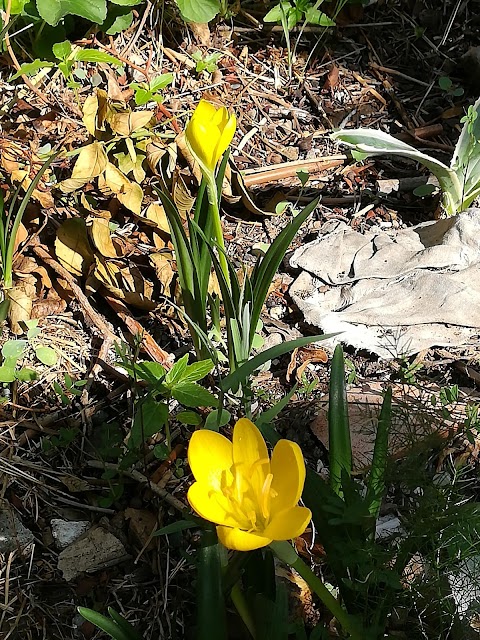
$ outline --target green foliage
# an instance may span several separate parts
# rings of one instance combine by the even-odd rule
[[[43,345],[38,339],[40,332],[38,326],[38,320],[30,320],[25,323],[28,328],[26,339],[13,339],[5,341],[1,350],[0,380],[0,384],[6,384],[14,382],[16,380],[26,382],[35,380],[38,374],[33,370],[27,367],[19,366],[19,364],[24,358],[28,356],[30,360],[35,358],[43,364],[50,367],[54,366],[58,360],[58,356],[56,352],[53,348]]]
[[[313,24],[326,27],[330,27],[335,26],[335,22],[324,13],[320,11],[318,7],[322,4],[323,0],[313,2],[310,0],[293,0],[293,3],[286,0],[282,0],[277,4],[264,17],[264,22],[280,22],[284,29],[290,31],[302,20],[309,24]]]
[[[438,78],[438,84],[440,88],[453,98],[454,97],[459,97],[464,94],[464,90],[462,87],[456,86],[448,76],[442,76]]]
[[[83,618],[93,624],[106,633],[114,640],[142,640],[142,637],[136,631],[133,626],[112,608],[108,607],[109,618],[93,610],[81,607],[78,607],[78,611]]]
[[[166,73],[158,76],[149,83],[144,82],[140,83],[136,83],[134,82],[130,84],[130,88],[134,90],[134,99],[137,106],[142,106],[150,102],[162,103],[163,99],[160,91],[173,82],[173,73]]]
[[[54,381],[53,386],[61,401],[63,406],[69,406],[71,403],[72,397],[76,397],[81,395],[83,387],[87,384],[88,380],[73,380],[69,374],[65,372],[64,379],[64,387],[61,386],[58,381]]]
[[[53,44],[52,49],[53,56],[58,60],[57,66],[67,80],[69,88],[76,88],[80,85],[74,81],[72,76],[76,62],[87,62],[111,64],[117,66],[123,65],[118,59],[102,51],[91,49],[79,49],[73,50],[69,40]],[[47,61],[42,61],[37,59],[31,63],[26,63],[22,65],[17,73],[12,77],[12,81],[22,75],[35,75],[40,69],[53,67],[54,63]]]
[[[196,63],[195,71],[198,73],[205,71],[212,73],[218,69],[218,61],[222,58],[223,54],[222,52],[212,53],[204,55],[199,49],[192,54],[193,59]]]
[[[186,22],[205,23],[210,21],[219,14],[222,8],[222,4],[220,0],[175,0],[182,17]]]

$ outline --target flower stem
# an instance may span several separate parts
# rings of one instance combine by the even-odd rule
[[[239,582],[237,582],[232,588],[230,596],[237,611],[252,637],[255,640],[257,636],[256,635],[255,625],[247,604],[245,597],[240,587]]]
[[[352,640],[364,640],[364,636],[358,623],[344,610],[340,604],[320,580],[302,560],[297,554],[289,542],[285,541],[273,541],[270,546],[279,559],[289,565],[298,572],[342,626],[345,631],[348,632]]]
[[[210,213],[212,217],[212,232],[213,238],[217,244],[219,249],[219,262],[228,287],[230,285],[230,278],[222,227],[220,218],[220,214],[218,200],[218,191],[214,175],[210,175],[204,174],[207,182],[207,188]]]

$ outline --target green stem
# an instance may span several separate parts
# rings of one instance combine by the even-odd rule
[[[270,544],[270,546],[279,559],[293,568],[308,584],[341,625],[344,630],[349,633],[352,640],[364,640],[365,637],[357,622],[348,614],[321,581],[301,559],[288,541],[275,541]]]
[[[209,211],[212,218],[212,232],[213,238],[217,244],[219,249],[219,262],[227,284],[230,286],[230,279],[223,233],[220,217],[220,213],[218,201],[218,191],[214,175],[205,175],[207,185],[207,189],[209,205]]]
[[[232,587],[230,595],[233,603],[238,613],[248,630],[253,639],[255,640],[257,636],[253,619],[249,610],[246,600],[238,582]]]

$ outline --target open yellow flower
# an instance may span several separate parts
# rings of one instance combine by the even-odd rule
[[[193,509],[203,518],[217,524],[217,533],[222,544],[228,548],[243,551],[253,550],[267,545],[274,541],[288,540],[303,534],[311,517],[310,509],[298,505],[305,481],[305,466],[300,446],[288,440],[280,440],[275,446],[270,460],[265,442],[259,430],[250,420],[243,418],[236,423],[233,433],[233,443],[221,434],[208,430],[199,430],[192,435],[188,450],[188,460],[196,481],[188,490],[188,500]]]
[[[225,107],[217,108],[209,102],[202,99],[195,110],[187,126],[185,134],[186,140],[191,152],[199,164],[203,173],[207,172],[211,175],[215,170],[218,162],[232,141],[236,128],[236,118],[234,114],[230,115]]]

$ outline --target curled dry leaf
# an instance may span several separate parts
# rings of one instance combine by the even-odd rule
[[[90,182],[104,172],[108,163],[108,159],[102,143],[96,141],[82,148],[79,154],[73,170],[71,178],[63,181],[59,184],[60,189],[65,193],[69,193],[81,188],[86,184]]]
[[[170,233],[170,230],[164,207],[159,203],[154,202],[149,205],[146,210],[144,216],[141,216],[142,220],[145,220],[146,224],[153,226],[168,234]]]
[[[182,219],[186,220],[188,215],[191,211],[195,203],[195,198],[191,195],[182,178],[179,174],[177,174],[173,184],[172,194],[174,202]]]
[[[55,250],[58,260],[62,266],[74,275],[79,276],[86,275],[90,266],[93,261],[93,253],[88,240],[86,225],[84,220],[80,218],[72,218],[63,222],[57,231],[57,236],[55,242]]]
[[[128,304],[147,311],[152,310],[158,305],[152,301],[153,291],[153,284],[143,277],[139,269],[134,265],[125,265],[116,261],[110,260],[105,260],[99,256],[95,256],[95,267],[94,276],[112,295]]]
[[[136,215],[140,216],[143,197],[143,192],[140,186],[136,183],[132,182],[118,169],[112,163],[108,162],[105,169],[105,173],[99,178],[99,188],[106,194],[113,193],[122,204]]]
[[[173,258],[171,253],[154,253],[149,256],[150,261],[154,268],[157,277],[162,286],[161,291],[166,297],[171,297],[171,290],[170,286],[175,274],[172,267],[172,260]]]
[[[128,137],[133,133],[145,127],[152,119],[153,115],[153,111],[141,111],[133,112],[127,111],[125,112],[113,112],[108,121],[113,132],[121,136]]]
[[[192,172],[199,185],[202,180],[202,173],[200,168],[187,146],[184,132],[181,132],[176,136],[175,141],[178,148],[187,162]]]
[[[175,142],[167,144],[163,141],[159,139],[155,139],[146,146],[146,153],[147,161],[152,171],[158,175],[162,172],[158,168],[164,157],[166,160],[164,168],[165,170],[165,177],[171,177],[176,166],[178,154],[177,146]]]
[[[130,507],[125,510],[125,517],[129,522],[129,530],[142,549],[146,546],[147,551],[154,549],[156,544],[157,538],[152,537],[152,535],[157,528],[159,528],[157,517],[150,511],[131,508]]]
[[[29,276],[19,281],[16,286],[6,291],[6,296],[10,301],[10,305],[8,313],[8,317],[11,327],[12,332],[17,335],[24,333],[20,323],[30,320],[33,305],[33,301],[36,295],[35,280],[33,276]]]
[[[83,106],[83,121],[85,126],[91,135],[95,137],[99,137],[99,133],[106,131],[105,125],[111,109],[107,94],[104,90],[98,89],[95,93],[87,97]]]
[[[100,218],[94,218],[88,226],[93,243],[95,247],[104,257],[111,258],[117,258],[117,253],[111,237],[109,225],[107,220]]]
[[[26,227],[22,224],[24,223],[20,223],[16,236],[14,246],[14,253],[16,252],[20,244],[22,244],[28,237],[28,233]]]

